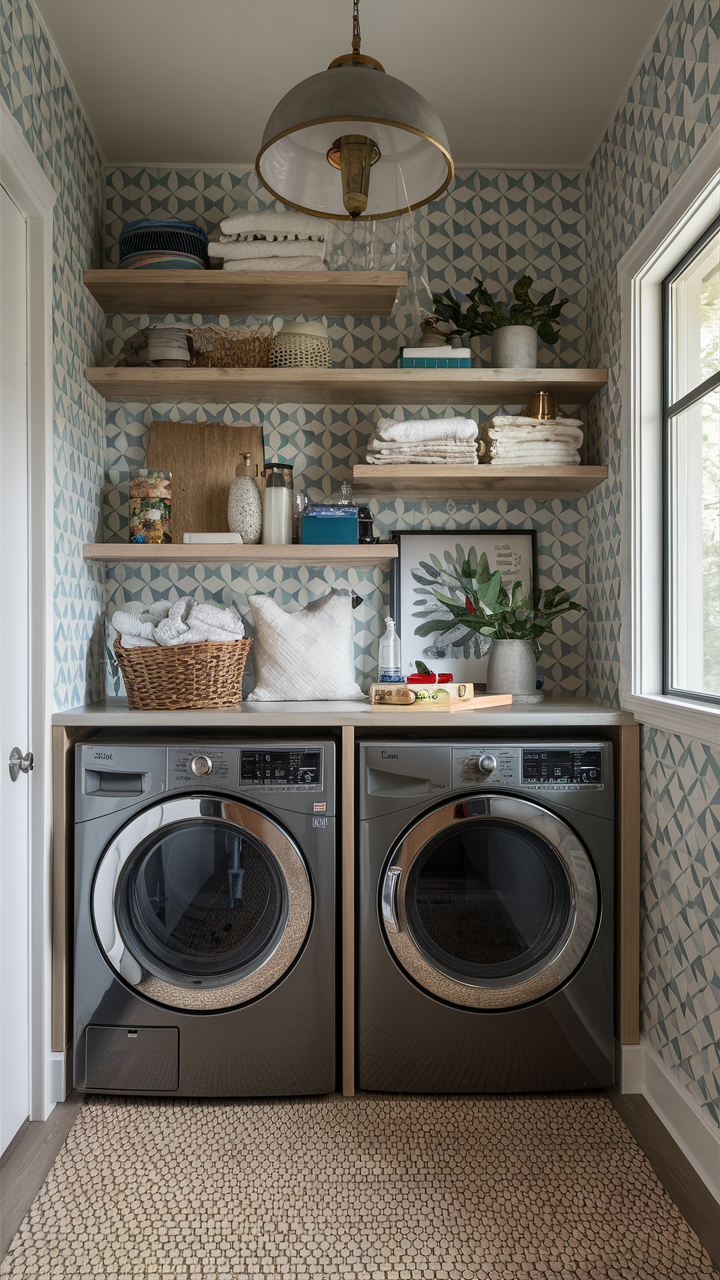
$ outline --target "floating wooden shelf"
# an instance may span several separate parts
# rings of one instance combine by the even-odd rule
[[[85,369],[86,380],[105,398],[113,400],[126,398],[151,402],[179,400],[207,403],[248,403],[263,401],[311,405],[317,403],[375,405],[524,405],[535,390],[550,389],[560,404],[576,405],[588,402],[608,382],[606,369],[499,369],[447,370],[379,368],[286,369],[191,369],[99,367]]]
[[[84,271],[84,284],[106,313],[191,314],[280,315],[390,316],[399,288],[408,284],[405,272],[249,272],[104,269]]]
[[[364,464],[353,467],[353,489],[356,497],[412,498],[443,499],[454,498],[495,500],[499,498],[544,500],[558,498],[569,500],[584,496],[607,479],[608,471],[605,466],[585,466],[506,468],[483,465],[478,466],[425,464],[383,465]]]
[[[184,544],[153,545],[122,543],[85,544],[83,548],[84,559],[103,563],[140,564],[173,564],[182,565],[253,564],[259,566],[334,566],[364,568],[379,566],[387,569],[391,561],[397,558],[397,547],[393,544],[347,545],[288,545]]]

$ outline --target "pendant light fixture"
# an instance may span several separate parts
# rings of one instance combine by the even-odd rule
[[[440,195],[451,182],[454,169],[445,132],[436,112],[420,94],[401,81],[387,75],[379,61],[360,53],[359,0],[353,0],[352,52],[335,59],[327,69],[299,83],[277,104],[268,121],[255,167],[262,184],[282,203],[316,216],[342,220],[368,220],[388,218],[422,206]]]

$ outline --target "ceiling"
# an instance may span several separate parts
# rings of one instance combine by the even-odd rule
[[[269,113],[288,89],[350,48],[352,0],[120,0],[34,0],[79,95],[106,163],[216,165],[253,163]],[[379,59],[388,73],[411,84],[432,103],[445,126],[456,165],[512,167],[581,167],[587,164],[667,8],[668,0],[361,0],[362,51]]]

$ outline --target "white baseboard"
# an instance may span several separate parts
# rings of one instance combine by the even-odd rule
[[[707,1119],[694,1099],[647,1041],[643,1040],[639,1045],[617,1046],[618,1086],[621,1093],[641,1093],[649,1103],[669,1133],[717,1201],[720,1202],[720,1129]]]
[[[64,1101],[66,1097],[66,1054],[62,1052],[51,1053],[49,1060],[50,1086],[50,1101],[53,1105],[58,1102]]]

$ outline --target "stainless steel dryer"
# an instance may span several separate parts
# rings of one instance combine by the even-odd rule
[[[358,1018],[358,1076],[361,1089],[409,1092],[503,1092],[581,1089],[613,1084],[613,897],[614,846],[612,748],[608,742],[478,742],[365,742],[360,745],[360,886]]]
[[[159,1095],[232,1096],[320,1094],[335,1088],[335,749],[332,741],[254,741],[229,743],[97,738],[76,748],[75,844],[74,1083],[81,1090]]]

